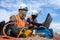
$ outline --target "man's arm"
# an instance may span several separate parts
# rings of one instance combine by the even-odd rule
[[[11,15],[11,20],[9,21],[16,22],[16,19],[14,15],[12,17]]]
[[[28,22],[34,25],[38,26],[42,26],[44,24],[38,23],[36,23],[32,22],[28,17],[27,22]]]

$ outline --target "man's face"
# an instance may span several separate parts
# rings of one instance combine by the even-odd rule
[[[28,12],[24,10],[20,10],[19,13],[23,19],[24,18],[25,18],[27,13]]]
[[[34,20],[37,16],[38,15],[32,15],[32,17]]]

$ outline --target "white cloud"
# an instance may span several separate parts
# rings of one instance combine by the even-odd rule
[[[20,4],[24,3],[20,1],[18,1],[16,0],[16,3],[14,3],[10,0],[11,1],[7,0],[5,1],[1,1],[0,6],[1,6],[10,10],[15,11],[13,10],[17,11],[17,10],[20,6]],[[9,4],[9,2],[10,2],[10,3]]]
[[[59,14],[55,11],[52,9],[46,9],[46,12],[47,14],[50,13],[52,17],[56,17],[60,16],[60,14]]]
[[[53,9],[60,9],[60,0],[49,0],[48,3],[53,7],[55,8]]]
[[[8,22],[9,13],[7,11],[0,9],[0,21],[5,20],[6,21],[7,20]]]
[[[49,3],[57,6],[60,6],[60,0],[48,0],[51,2]]]
[[[1,1],[0,6],[6,8],[6,9],[0,9],[0,21],[5,20],[6,22],[10,19],[8,18],[15,13],[19,13],[18,12],[19,5],[23,2],[19,1],[21,2],[17,1],[17,3],[13,4],[12,1],[14,0],[7,0],[5,1]],[[13,10],[11,11],[7,11],[9,10]],[[6,3],[9,2],[11,3]],[[6,10],[7,8],[8,10]]]
[[[59,14],[53,13],[51,13],[52,18],[53,17],[55,17],[59,16]]]
[[[59,6],[60,5],[60,1],[59,0],[49,0],[49,1],[47,0],[47,1],[44,1],[44,0],[41,1],[41,0],[40,1],[31,0],[30,3],[27,4],[29,9],[29,12],[28,12],[29,13],[28,16],[30,15],[31,11],[34,9],[36,10],[39,10],[39,11],[42,10],[42,8],[40,8],[41,6],[48,6],[48,5],[51,5],[55,7],[55,6]],[[15,0],[16,2],[15,3],[12,3],[14,0],[6,0],[6,1],[3,1],[1,2],[0,6],[8,8],[9,10],[12,10],[18,12],[18,9],[20,7],[20,4],[22,4],[23,2],[22,0]],[[55,16],[58,16],[59,15],[53,12],[51,12],[52,10],[51,11],[47,11],[47,12],[51,12],[51,15],[55,17]],[[10,3],[7,3],[7,2],[10,2]],[[54,5],[56,5],[54,6]],[[48,2],[47,1],[48,1]],[[49,9],[50,10],[50,9]],[[12,12],[12,11],[11,12]],[[29,12],[30,12],[30,13]]]
[[[1,21],[5,20],[6,22],[9,21],[9,17],[14,14],[16,14],[16,11],[14,11],[10,12],[3,9],[0,9],[0,21]]]
[[[38,10],[39,11],[43,9],[39,8],[43,5],[46,5],[43,3],[39,3],[41,2],[31,0],[30,3],[27,4],[28,8],[29,12],[28,10],[28,15],[27,16],[31,15],[32,11],[34,10]]]
[[[60,23],[54,22],[56,23],[51,23],[50,28],[51,28],[55,31],[53,32],[58,32],[56,33],[60,34]]]

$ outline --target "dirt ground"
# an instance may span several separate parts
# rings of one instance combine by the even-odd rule
[[[0,40],[60,40],[60,36],[59,35],[55,35],[52,39],[49,39],[37,36],[24,38],[16,38],[4,36],[0,36]]]
[[[19,40],[60,40],[60,36],[55,36],[51,39],[44,38],[37,36],[33,37],[25,38],[22,39],[21,37]]]

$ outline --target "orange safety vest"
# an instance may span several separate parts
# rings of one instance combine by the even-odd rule
[[[26,23],[30,26],[32,26],[34,25],[28,22]],[[37,23],[37,19],[35,18],[33,22],[36,23]],[[33,19],[32,16],[29,16],[30,19]]]
[[[16,14],[14,15],[16,19],[16,24],[19,26],[17,27],[23,26],[21,27],[25,27],[25,23],[24,19],[22,20],[18,14]],[[10,17],[10,21],[11,19],[13,17]]]

